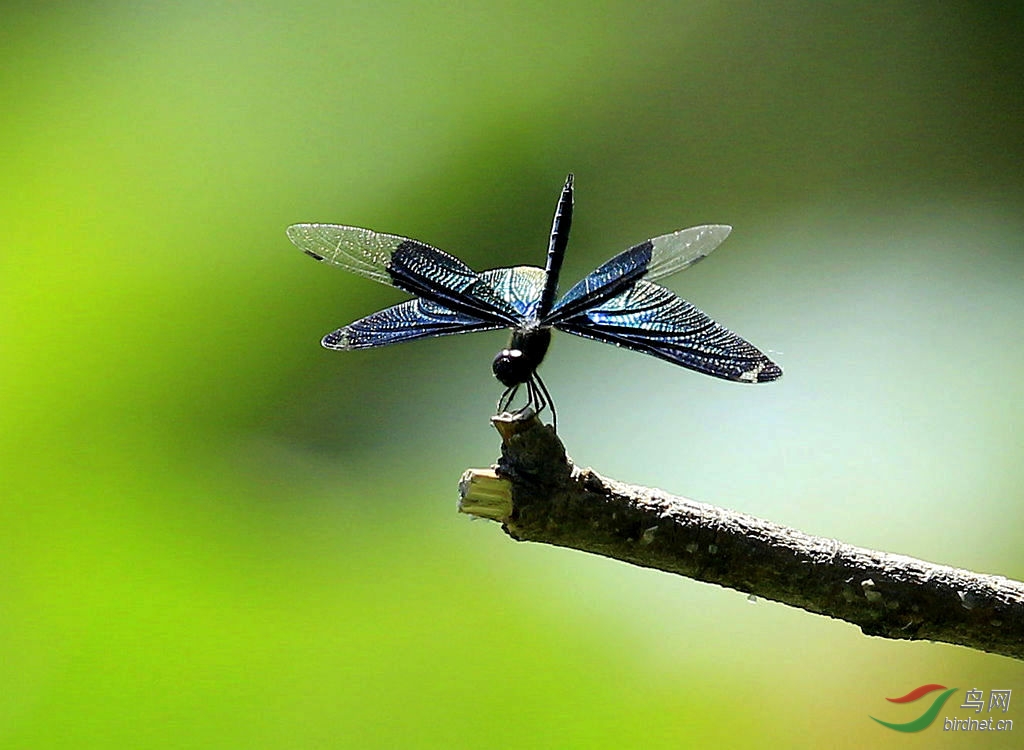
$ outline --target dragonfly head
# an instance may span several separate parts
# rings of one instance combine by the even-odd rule
[[[496,378],[508,388],[529,381],[546,354],[551,338],[551,328],[516,329],[513,333],[508,347],[498,352],[492,363],[492,370]]]
[[[533,370],[525,360],[523,351],[518,349],[503,349],[495,357],[492,364],[492,369],[495,376],[506,388],[526,382],[529,378]]]

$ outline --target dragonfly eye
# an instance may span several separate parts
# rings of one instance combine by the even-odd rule
[[[521,349],[503,349],[495,357],[492,364],[492,369],[495,376],[505,387],[511,387],[528,381],[534,369],[528,361]]]

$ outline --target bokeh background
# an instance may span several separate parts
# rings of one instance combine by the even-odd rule
[[[455,513],[461,471],[493,462],[499,441],[487,422],[500,389],[488,371],[503,334],[475,334],[344,355],[319,348],[322,334],[402,298],[396,291],[312,262],[286,242],[284,227],[299,220],[350,223],[420,238],[460,256],[476,268],[542,263],[555,198],[568,170],[577,174],[576,218],[564,276],[570,283],[618,251],[648,237],[699,223],[732,223],[733,234],[708,262],[666,283],[775,357],[787,371],[781,382],[753,387],[718,381],[593,342],[557,336],[542,373],[558,403],[560,431],[576,461],[623,480],[652,485],[852,543],[1022,579],[1024,235],[1024,16],[1018,3],[335,3],[4,3],[0,42],[0,746],[13,748],[614,747],[1006,747],[1012,735],[895,734],[869,720],[909,721],[921,712],[884,701],[925,683],[1014,692],[1009,714],[1024,732],[1024,670],[1019,662],[951,646],[867,639],[854,627],[714,587],[570,551],[510,542],[497,526]],[[943,713],[964,718],[959,692]]]

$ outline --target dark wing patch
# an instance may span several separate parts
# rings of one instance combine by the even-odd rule
[[[321,342],[325,348],[337,350],[351,350],[373,348],[423,338],[500,328],[504,326],[455,312],[428,300],[414,299],[379,311],[354,322],[325,336]]]
[[[574,334],[645,353],[702,373],[729,380],[744,382],[764,382],[778,379],[782,374],[782,369],[750,343],[714,321],[703,312],[668,289],[646,281],[639,281],[628,290],[574,317],[556,324],[557,328]]]
[[[488,278],[474,271],[462,261],[435,248],[413,240],[406,239],[396,247],[387,270],[392,277],[393,285],[410,293],[449,308],[460,313],[503,325],[516,325],[521,317],[513,304],[499,293]]]
[[[710,254],[730,233],[731,227],[724,225],[705,225],[681,230],[645,241],[620,253],[602,265],[570,289],[555,306],[545,322],[553,324],[572,318],[597,303],[602,303],[627,289],[640,279],[653,280],[679,272]]]

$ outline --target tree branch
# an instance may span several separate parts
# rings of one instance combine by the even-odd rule
[[[505,414],[492,420],[503,438],[502,457],[494,469],[468,470],[460,482],[460,512],[499,521],[510,538],[573,548],[715,584],[859,625],[864,634],[889,638],[946,642],[1024,660],[1024,583],[848,545],[832,539],[813,536],[748,515],[670,495],[659,490],[624,484],[574,466],[556,434],[530,413],[520,417]]]

